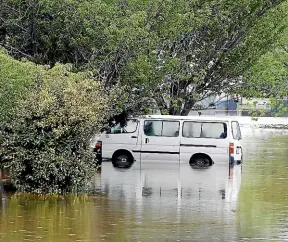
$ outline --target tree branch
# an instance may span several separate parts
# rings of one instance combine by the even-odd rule
[[[261,10],[256,13],[256,16],[259,17],[263,16],[265,14],[271,9],[277,6],[286,1],[287,0],[276,0],[272,2],[270,3],[272,4],[270,4]]]
[[[6,44],[0,44],[0,46],[2,46],[13,51],[17,51],[15,52],[19,53],[24,56],[31,59],[34,58],[32,56],[23,52],[18,49],[13,47]]]

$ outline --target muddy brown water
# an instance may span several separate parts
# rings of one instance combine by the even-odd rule
[[[244,129],[244,145],[245,159],[242,166],[235,166],[230,169],[224,165],[215,166],[210,169],[197,171],[184,167],[178,168],[171,165],[155,164],[123,171],[116,170],[108,163],[103,164],[102,173],[95,176],[93,183],[94,196],[69,196],[63,199],[34,199],[30,197],[18,197],[0,192],[0,241],[10,242],[25,241],[153,241],[288,241],[288,132],[283,130]]]

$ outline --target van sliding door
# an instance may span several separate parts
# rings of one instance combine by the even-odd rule
[[[180,122],[171,120],[172,121],[166,120],[144,120],[144,130],[142,138],[141,153],[141,162],[145,163],[146,162],[152,162],[156,163],[163,162],[167,162],[173,164],[179,164],[179,155],[180,133],[179,135],[180,127]]]

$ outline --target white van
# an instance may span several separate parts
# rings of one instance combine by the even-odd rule
[[[100,138],[96,144],[96,148],[103,160],[110,159],[115,167],[130,168],[135,161],[143,164],[147,162],[164,162],[174,164],[180,164],[185,163],[194,166],[206,167],[211,166],[215,163],[223,164],[232,163],[242,163],[241,131],[239,124],[235,119],[227,117],[201,116],[182,116],[154,115],[152,116],[145,116],[128,120],[124,128],[119,124],[102,134]]]

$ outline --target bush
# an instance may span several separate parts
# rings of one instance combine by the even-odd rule
[[[45,70],[45,66],[38,66],[31,62],[23,61],[17,61],[8,55],[5,49],[0,48],[0,166],[11,159],[10,154],[11,156],[10,149],[12,148],[7,139],[7,135],[10,136],[12,129],[12,121],[15,117],[17,112],[17,102],[27,96],[29,91],[29,88],[33,86],[37,77]]]
[[[90,140],[95,133],[99,130],[107,116],[108,110],[109,96],[104,92],[96,81],[88,78],[88,74],[82,73],[77,74],[69,72],[69,66],[57,65],[53,69],[47,70],[38,68],[34,76],[34,84],[25,97],[22,96],[15,104],[15,113],[14,118],[10,120],[2,134],[2,153],[9,157],[11,181],[19,191],[25,192],[46,193],[52,193],[75,192],[84,191],[86,185],[94,174],[96,166],[90,146]]]

